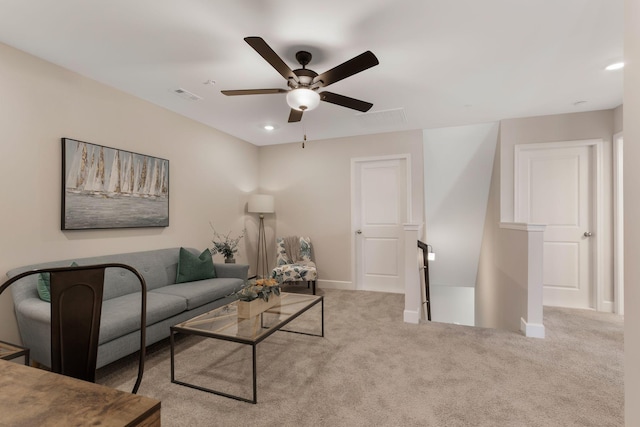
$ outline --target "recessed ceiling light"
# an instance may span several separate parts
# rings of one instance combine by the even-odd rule
[[[613,70],[617,70],[623,68],[624,66],[624,62],[619,62],[608,65],[605,69],[610,71]]]
[[[268,131],[271,131],[275,129],[276,127],[274,125],[268,124],[266,125],[264,125],[263,128]]]

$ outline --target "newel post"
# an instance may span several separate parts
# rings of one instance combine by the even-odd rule
[[[417,242],[420,237],[420,224],[404,224],[404,261],[405,299],[404,322],[418,324],[422,316],[422,294],[419,265]]]

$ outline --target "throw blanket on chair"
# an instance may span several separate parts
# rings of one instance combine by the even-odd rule
[[[289,236],[284,238],[284,248],[289,260],[289,263],[297,263],[300,261],[302,261],[300,251],[300,240],[299,236]]]

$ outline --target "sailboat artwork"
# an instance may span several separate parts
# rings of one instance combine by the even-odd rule
[[[62,220],[61,228],[65,230],[152,227],[165,227],[169,225],[169,164],[168,160],[66,138],[62,138],[63,163]]]

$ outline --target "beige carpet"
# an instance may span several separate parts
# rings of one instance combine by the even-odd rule
[[[623,426],[623,319],[619,316],[582,310],[545,308],[546,339],[524,338],[520,333],[435,323],[413,325],[402,322],[403,295],[354,291],[319,290],[325,297],[325,339],[279,331],[258,346],[258,405],[245,403],[170,383],[169,345],[167,341],[152,346],[149,351],[145,374],[139,393],[162,401],[162,426],[568,426]],[[183,337],[177,343],[176,372],[178,379],[251,397],[251,347],[196,337]],[[131,390],[136,371],[135,359],[129,358],[104,368],[99,373],[98,382],[125,390]],[[309,312],[290,325],[311,331],[318,326],[318,310]]]

